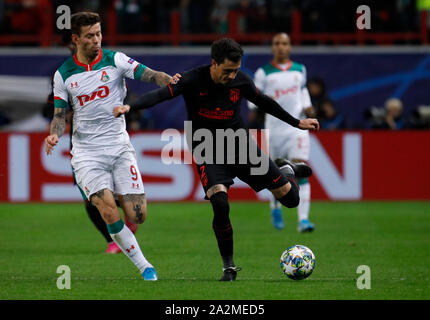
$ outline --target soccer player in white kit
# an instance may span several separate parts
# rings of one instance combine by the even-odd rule
[[[305,66],[290,60],[291,45],[289,37],[286,33],[278,33],[272,40],[273,61],[259,68],[256,72],[254,78],[255,85],[263,92],[271,97],[293,116],[299,119],[303,119],[307,116],[314,116],[314,112],[306,85],[306,71]],[[266,113],[265,120],[265,128],[269,130],[269,150],[271,159],[286,158],[294,162],[305,162],[309,160],[310,144],[308,131],[295,128]],[[308,232],[314,230],[314,224],[309,221],[310,199],[310,185],[307,178],[298,178],[300,201],[298,208],[298,232]],[[273,224],[275,228],[280,229],[284,227],[281,205],[275,198],[271,197],[270,205]],[[256,106],[249,102],[250,112],[256,112]]]
[[[54,117],[51,124],[50,134],[45,140],[45,147],[47,154],[51,154],[53,148],[58,142],[59,137],[64,133],[66,108],[71,100],[74,113],[72,143],[73,143],[71,163],[76,176],[76,181],[87,197],[97,208],[105,221],[109,232],[113,240],[137,267],[145,280],[154,281],[158,279],[156,271],[144,256],[134,235],[124,223],[115,202],[114,195],[116,195],[125,214],[132,223],[143,223],[146,217],[146,201],[143,183],[136,159],[135,152],[128,135],[124,116],[116,118],[113,114],[114,107],[121,106],[126,95],[125,77],[155,83],[161,86],[167,85],[172,78],[165,73],[152,70],[119,52],[101,49],[102,38],[99,14],[89,12],[80,12],[72,15],[71,19],[72,39],[77,49],[76,54],[66,60],[56,72],[54,76]]]

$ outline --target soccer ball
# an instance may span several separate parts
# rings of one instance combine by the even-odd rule
[[[291,279],[296,280],[301,280],[306,278],[310,276],[314,270],[316,261],[314,253],[307,247],[302,245],[295,245],[286,249],[282,254],[280,260],[280,265],[283,272],[286,275]]]

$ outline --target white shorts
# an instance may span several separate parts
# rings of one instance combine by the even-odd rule
[[[126,151],[117,155],[97,154],[74,156],[71,162],[77,183],[88,199],[93,194],[103,189],[110,189],[115,195],[136,194],[144,194],[144,190],[143,181],[137,165],[136,157],[134,151]]]
[[[269,136],[269,144],[270,158],[274,160],[274,159],[279,158],[286,158],[290,160],[297,159],[307,161],[309,160],[310,146],[309,132],[307,130],[303,130],[297,129],[297,130],[288,132],[285,134],[277,134],[272,132]]]

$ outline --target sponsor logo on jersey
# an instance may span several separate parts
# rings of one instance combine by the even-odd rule
[[[73,88],[74,88],[78,87],[78,83],[76,82],[73,83],[72,81],[70,85],[72,89]]]
[[[89,95],[81,95],[77,96],[78,101],[79,99],[80,106],[83,106],[88,102],[95,100],[96,97],[103,98],[107,97],[109,94],[109,88],[106,86],[100,86],[93,92]]]
[[[274,99],[278,99],[280,96],[289,94],[293,94],[297,92],[299,88],[296,84],[295,86],[289,88],[278,90],[277,88],[275,91]]]
[[[230,89],[230,96],[229,94],[230,100],[234,103],[235,103],[239,100],[240,94],[240,90],[235,88],[234,89]]]
[[[220,108],[216,108],[216,110],[211,110],[204,108],[200,108],[198,113],[202,116],[207,118],[216,119],[230,119],[232,118],[234,114],[234,110],[220,110]]]
[[[134,59],[130,58],[128,61],[129,64],[132,64],[136,61]]]

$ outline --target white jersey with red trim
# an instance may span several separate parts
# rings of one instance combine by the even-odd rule
[[[113,107],[122,105],[127,91],[124,78],[139,79],[146,67],[122,53],[103,49],[96,60],[90,65],[81,64],[75,56],[68,58],[54,74],[54,107],[63,109],[70,102],[74,111],[72,143],[73,144],[72,155],[90,151],[98,152],[115,153],[124,150],[134,150],[130,142],[126,127],[124,114],[116,119],[113,115]]]
[[[279,105],[296,118],[301,119],[305,118],[304,110],[312,105],[306,85],[306,70],[304,65],[291,61],[282,66],[277,65],[273,62],[264,66],[259,68],[256,72],[254,78],[255,85],[263,92],[279,103]],[[295,131],[300,130],[291,126],[279,119],[266,113],[265,122],[265,128],[270,130],[270,135],[284,135]],[[247,103],[250,109],[257,108],[253,103]]]

